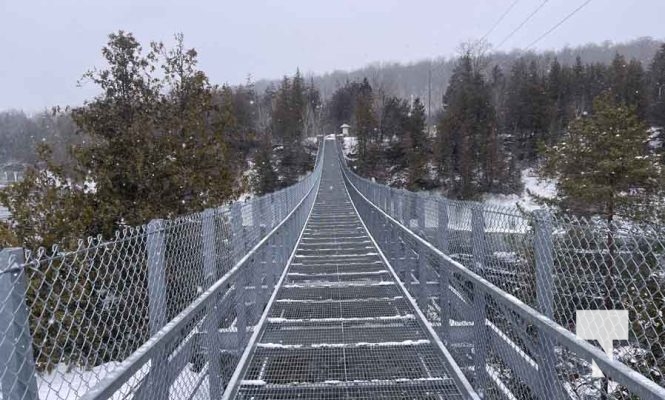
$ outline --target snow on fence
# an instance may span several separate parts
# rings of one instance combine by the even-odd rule
[[[345,166],[345,160],[340,158],[353,199],[362,217],[387,255],[401,271],[405,284],[433,324],[439,327],[442,339],[477,390],[488,398],[572,398],[576,399],[599,398],[665,398],[665,255],[665,227],[613,224],[558,215],[541,210],[531,212],[464,201],[453,201],[438,195],[410,192],[381,185],[359,176]],[[624,309],[630,311],[629,341],[615,343],[615,362],[574,336],[577,309],[586,310]],[[614,382],[591,377],[591,360],[604,356],[602,369]]]
[[[154,220],[146,225],[117,232],[112,240],[93,238],[79,242],[76,249],[56,248],[31,252],[21,248],[1,249],[0,254],[0,400],[21,400],[91,398],[169,398],[188,399],[219,398],[275,285],[308,214],[321,175],[321,161],[317,159],[315,170],[295,185],[267,195],[171,220]]]

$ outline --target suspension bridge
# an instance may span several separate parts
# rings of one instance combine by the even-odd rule
[[[606,355],[599,347],[577,337],[565,324],[572,319],[567,295],[582,296],[562,266],[574,259],[581,265],[580,247],[564,252],[561,246],[569,239],[549,216],[537,213],[528,219],[518,212],[490,211],[478,205],[394,190],[359,177],[349,169],[335,139],[322,140],[314,171],[297,185],[269,195],[173,220],[160,220],[119,233],[113,241],[87,240],[77,250],[29,253],[22,249],[4,249],[0,255],[0,399],[338,399],[472,399],[665,398],[665,390],[653,376]],[[653,346],[662,346],[661,338],[643,334],[637,323],[631,329],[631,341],[623,351],[660,360]],[[591,377],[592,360],[606,377]],[[648,286],[652,294],[660,294],[663,288]],[[589,297],[597,301],[597,293],[591,289]],[[500,230],[492,214],[503,222]]]

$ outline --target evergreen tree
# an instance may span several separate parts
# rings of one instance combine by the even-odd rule
[[[304,116],[307,105],[307,95],[303,77],[301,75],[299,70],[297,70],[292,81],[289,103],[289,109],[291,125],[289,130],[286,132],[287,142],[292,145],[299,144],[302,140],[304,136]]]
[[[338,132],[341,125],[345,123],[350,124],[352,121],[358,93],[360,85],[356,82],[347,82],[335,91],[328,103],[327,117],[331,125],[329,129],[334,132]]]
[[[646,93],[644,72],[640,62],[636,60],[632,60],[628,63],[622,55],[616,54],[609,71],[610,86],[617,102],[635,107],[638,116],[644,118],[646,111]]]
[[[573,101],[574,115],[578,116],[587,110],[587,101],[585,87],[585,69],[580,56],[577,56],[575,63],[572,69],[572,75],[571,82],[572,80]]]
[[[558,179],[557,187],[564,207],[578,212],[603,214],[609,224],[618,215],[633,218],[637,217],[645,210],[641,207],[645,194],[656,189],[658,173],[653,155],[649,153],[645,145],[648,138],[647,129],[636,115],[635,108],[619,104],[608,94],[603,94],[594,100],[594,113],[590,116],[578,118],[571,123],[563,140],[558,144],[545,151],[546,163],[542,173],[546,176]]]
[[[495,114],[492,104],[490,88],[485,82],[482,74],[473,67],[474,63],[470,54],[465,54],[460,59],[452,76],[444,97],[445,110],[438,127],[439,137],[439,157],[440,169],[444,174],[447,188],[450,195],[464,199],[472,198],[480,191],[489,189],[488,183],[495,181],[499,168],[494,168],[498,162],[497,146],[491,142],[497,140]]]
[[[160,44],[153,44],[146,55],[132,34],[120,31],[109,36],[109,43],[102,49],[108,68],[87,73],[85,77],[101,89],[101,94],[72,112],[72,120],[91,140],[72,148],[72,168],[66,168],[53,160],[47,148],[41,151],[43,162],[30,170],[24,181],[5,190],[0,201],[8,206],[12,214],[12,223],[21,245],[32,247],[57,243],[70,243],[69,239],[101,234],[108,237],[118,228],[143,224],[153,218],[163,218],[196,211],[222,203],[234,195],[234,185],[223,135],[212,99],[214,90],[203,73],[196,68],[196,51],[185,49],[178,35],[175,49],[167,50]],[[28,209],[40,209],[41,213],[28,213]],[[156,77],[155,70],[161,70],[161,75]]]
[[[368,144],[375,134],[377,127],[377,122],[375,117],[373,95],[372,89],[367,79],[364,78],[359,88],[354,111],[354,118],[355,130],[358,142],[358,150],[360,159],[364,164],[363,168],[368,168],[367,150]]]
[[[304,119],[307,106],[307,89],[298,70],[292,80],[284,76],[281,85],[276,93],[272,115],[272,132],[274,136],[283,146],[280,167],[280,173],[284,178],[282,185],[287,186],[296,182],[298,177],[305,171],[310,162],[302,143],[305,128]]]
[[[273,167],[271,158],[272,154],[272,148],[270,139],[267,135],[266,138],[260,146],[254,159],[256,171],[255,175],[253,177],[252,185],[255,193],[261,195],[275,191],[277,189],[279,182],[278,176],[274,167]]]
[[[407,130],[407,126],[409,117],[409,106],[407,101],[396,97],[391,97],[386,99],[383,105],[383,110],[381,114],[381,130],[382,137],[387,139],[390,143],[388,153],[388,157],[392,165],[401,169],[406,167],[406,152],[403,143],[405,134]]]
[[[311,80],[305,91],[305,100],[304,123],[304,137],[312,137],[317,135],[321,127],[322,107],[322,103],[319,92],[314,85],[313,80]]]
[[[382,119],[381,124],[382,135],[390,141],[399,141],[401,137],[405,134],[409,110],[409,106],[407,101],[396,97],[391,97],[386,99],[383,106],[383,110],[381,114]]]
[[[592,111],[593,107],[593,100],[601,94],[608,90],[611,86],[611,74],[608,66],[600,63],[593,63],[591,64],[586,64],[585,69],[583,85],[584,89],[584,96],[586,101],[585,108],[583,111],[588,113]]]
[[[537,64],[533,61],[527,64],[526,60],[520,58],[513,66],[509,83],[507,103],[507,124],[515,136],[516,146],[516,155],[519,160],[533,161],[537,153],[537,144],[544,140],[549,127],[549,103],[544,80],[538,70]]]
[[[197,52],[193,49],[185,49],[183,35],[177,34],[175,47],[166,51],[161,44],[153,45],[155,52],[159,51],[162,57],[161,68],[164,74],[162,81],[167,90],[161,97],[159,130],[156,134],[168,161],[172,164],[161,177],[162,190],[171,190],[171,197],[166,197],[155,188],[148,189],[160,196],[162,205],[167,198],[171,203],[169,213],[176,215],[186,214],[222,203],[237,194],[228,185],[235,180],[232,170],[239,171],[238,167],[233,168],[227,152],[228,133],[231,129],[238,130],[234,107],[230,115],[221,112],[214,103],[214,94],[217,88],[210,84],[204,72],[198,69]]]
[[[665,45],[664,43],[654,57],[649,69],[650,105],[650,120],[655,124],[662,127],[665,127]]]
[[[223,132],[224,140],[228,147],[229,154],[242,155],[238,160],[242,159],[244,161],[249,151],[248,146],[252,143],[248,140],[247,131],[243,128],[239,119],[239,114],[236,105],[236,97],[232,88],[225,84],[217,94],[218,98],[217,100],[215,118],[214,120],[215,126],[219,132]],[[244,162],[237,162],[228,166],[232,169],[235,176],[242,174],[246,166]]]
[[[634,106],[637,114],[641,119],[645,119],[647,114],[648,104],[648,95],[646,85],[647,78],[644,69],[639,61],[633,58],[629,63],[627,68],[627,72],[625,92],[624,96],[626,104],[630,106]]]
[[[521,171],[518,167],[516,159],[513,155],[515,152],[515,142],[513,136],[504,132],[512,132],[506,125],[507,117],[506,103],[507,99],[507,80],[503,72],[499,66],[495,66],[492,71],[489,81],[489,85],[492,95],[492,105],[495,111],[496,119],[496,129],[493,130],[487,143],[488,153],[491,157],[487,157],[488,178],[486,182],[488,190],[495,190],[501,192],[516,192],[521,190]]]
[[[280,85],[275,94],[274,105],[272,111],[272,131],[275,138],[277,140],[281,143],[290,144],[290,138],[293,136],[292,131],[297,128],[293,116],[293,110],[291,104],[291,99],[292,87],[291,80],[286,76],[284,76]]]
[[[492,104],[495,110],[497,121],[497,126],[505,130],[506,128],[506,92],[507,80],[500,66],[494,66],[490,75],[488,84],[489,84],[492,94]]]
[[[225,134],[230,148],[234,154],[242,154],[244,159],[257,144],[257,139],[256,135],[259,128],[259,123],[261,110],[261,106],[259,97],[254,90],[253,84],[249,83],[246,85],[238,86],[234,89],[230,88],[229,93],[228,100],[223,96],[222,104],[232,113],[235,124],[234,129],[235,134],[233,138],[228,138],[229,134]],[[223,88],[228,88],[228,85],[224,85]],[[227,107],[226,102],[230,103]]]
[[[571,97],[569,69],[566,67],[562,67],[560,63],[555,59],[551,64],[547,77],[546,88],[551,108],[551,112],[550,116],[551,120],[549,129],[550,133],[547,142],[551,142],[560,136],[568,122],[569,116],[572,113],[571,108]]]
[[[412,191],[424,186],[427,172],[428,150],[428,139],[425,131],[426,117],[425,108],[419,98],[416,98],[409,113],[406,127],[407,147],[406,153],[408,160],[408,174],[407,187]]]

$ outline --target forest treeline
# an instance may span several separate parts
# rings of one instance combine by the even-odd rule
[[[391,95],[407,99],[412,96],[422,99],[426,109],[431,105],[430,116],[434,117],[437,110],[441,109],[443,96],[457,63],[457,56],[449,56],[406,63],[392,62],[377,62],[355,70],[347,71],[337,71],[321,74],[313,74],[311,78],[325,100],[330,98],[335,91],[347,81],[361,81],[366,78],[375,90],[381,89]],[[517,50],[508,52],[492,51],[490,55],[490,69],[496,65],[507,71],[516,59],[523,58],[528,61],[535,60],[541,70],[547,69],[550,63],[556,58],[560,64],[568,66],[574,65],[578,56],[586,63],[610,64],[616,53],[624,55],[627,60],[636,59],[646,66],[653,58],[663,41],[644,37],[626,42],[618,43],[607,41],[599,44],[595,43],[543,52],[525,52]],[[255,83],[256,92],[262,93],[266,88],[279,82],[272,80],[260,80]]]
[[[466,48],[457,61],[442,99],[443,106],[433,118],[432,129],[425,129],[427,119],[422,99],[402,99],[372,86],[369,79],[347,82],[332,94],[328,107],[330,124],[334,126],[350,121],[358,143],[356,167],[360,173],[390,184],[411,189],[437,189],[450,198],[475,199],[486,193],[517,193],[521,191],[521,171],[528,167],[539,167],[542,175],[557,179],[563,206],[571,211],[583,213],[601,213],[611,218],[615,215],[654,216],[647,208],[661,205],[650,196],[662,189],[663,146],[665,119],[665,44],[645,66],[641,61],[616,53],[610,63],[587,62],[578,56],[572,65],[564,65],[555,58],[545,67],[530,56],[520,57],[504,68],[472,46]]]
[[[405,64],[395,63],[377,63],[351,72],[339,71],[304,78],[308,86],[313,86],[320,94],[320,101],[328,100],[336,90],[347,82],[360,82],[366,77],[375,91],[380,90],[391,95],[405,99],[420,97],[433,124],[437,113],[442,107],[443,96],[456,65],[458,58],[442,58]],[[49,143],[56,159],[64,161],[70,145],[81,139],[80,135],[75,135],[75,126],[66,113],[54,114],[50,111],[27,115],[21,111],[0,111],[0,165],[15,162],[34,162],[37,158],[36,145],[40,143]],[[516,59],[521,58],[527,62],[535,61],[539,70],[546,71],[554,58],[563,66],[573,66],[579,56],[585,63],[596,64],[610,64],[616,54],[621,54],[628,60],[637,59],[644,66],[649,64],[661,45],[660,41],[649,38],[642,38],[624,43],[612,43],[592,44],[542,53],[492,52],[489,58],[489,69],[498,66],[504,71],[508,71]],[[239,89],[257,98],[275,92],[282,82],[278,81],[261,80],[254,83],[232,87],[232,91]],[[269,120],[270,108],[264,108],[262,125]],[[259,121],[258,107],[254,107],[252,117],[254,121]],[[246,98],[245,94],[238,98]]]

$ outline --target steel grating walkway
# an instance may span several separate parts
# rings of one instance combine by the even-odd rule
[[[269,309],[261,331],[242,370],[234,396],[241,399],[329,399],[336,398],[359,399],[452,399],[463,398],[456,382],[451,376],[441,349],[432,341],[423,322],[377,250],[357,215],[345,188],[334,145],[326,145],[324,153],[324,168],[317,198],[293,259]]]

